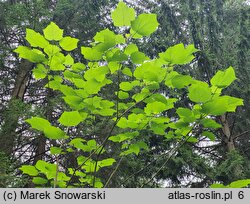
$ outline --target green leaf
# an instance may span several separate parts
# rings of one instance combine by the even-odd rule
[[[145,61],[150,59],[143,53],[138,51],[137,52],[133,52],[131,55],[131,57],[130,57],[133,63],[136,64],[141,64]]]
[[[54,45],[49,45],[45,47],[44,51],[47,55],[51,57],[59,53],[61,50],[58,46]]]
[[[49,42],[39,33],[38,33],[31,29],[26,29],[26,39],[30,44],[31,46],[35,47],[39,47],[44,48],[49,45]]]
[[[124,54],[128,55],[132,55],[131,54],[138,51],[138,49],[137,45],[136,45],[132,43],[133,44],[129,44],[126,48],[125,47]]]
[[[56,154],[61,154],[62,150],[62,148],[58,147],[51,147],[50,150],[51,154],[55,155]]]
[[[215,129],[223,127],[221,125],[221,124],[218,123],[213,120],[208,118],[205,118],[201,120],[201,124],[206,128],[214,128]]]
[[[52,22],[43,30],[45,38],[48,40],[53,41],[51,40],[60,41],[63,37],[63,30],[58,27],[54,22]]]
[[[56,127],[52,126],[48,126],[43,130],[46,137],[50,139],[65,139],[65,135],[66,136],[64,132],[65,131],[63,131],[60,129]]]
[[[168,101],[166,97],[160,94],[152,94],[151,96],[144,100],[146,103],[151,103],[156,101],[161,102],[167,105],[168,103]]]
[[[134,72],[134,76],[138,79],[142,79],[146,81],[155,82],[161,82],[164,78],[166,74],[166,69],[165,69],[160,66],[162,65],[157,62],[159,61],[152,61],[150,62],[146,62],[141,65],[142,66],[137,67],[135,71]]]
[[[45,68],[44,65],[40,64],[38,64],[36,68],[32,70],[32,72],[36,80],[43,79],[47,76],[48,71],[49,70]]]
[[[110,62],[108,65],[109,68],[111,73],[112,74],[119,70],[120,70],[121,66],[119,63],[115,62]]]
[[[164,135],[166,134],[165,131],[168,126],[167,124],[163,124],[162,122],[162,124],[153,122],[151,123],[150,124],[150,130],[151,130],[156,134],[160,135]]]
[[[135,20],[131,22],[131,28],[132,26],[131,33],[134,38],[138,38],[141,36],[148,36],[154,32],[155,32],[159,24],[157,20],[157,15],[155,14],[150,14],[142,13],[144,14],[140,14]],[[139,35],[139,36],[137,35],[138,33]]]
[[[95,49],[99,51],[99,52],[103,52],[107,50],[112,47],[114,47],[117,43],[121,43],[125,41],[124,40],[123,36],[120,36],[120,37],[114,33],[115,32],[108,30],[110,29],[106,29],[99,32],[98,31],[94,38],[94,39],[98,44],[93,48]]]
[[[64,65],[73,65],[74,64],[74,60],[69,53],[65,58]]]
[[[208,137],[211,141],[215,141],[216,137],[215,136],[212,132],[207,131],[203,131],[201,135],[204,136]]]
[[[69,37],[68,36],[63,38],[62,38],[59,43],[62,48],[67,51],[71,51],[77,48],[77,45],[79,40],[75,38]]]
[[[226,187],[233,188],[241,188],[246,187],[250,185],[250,179],[246,179],[242,180],[238,180],[231,183]]]
[[[124,91],[131,91],[129,90],[133,89],[133,85],[129,82],[121,82],[119,85],[120,89]]]
[[[63,64],[65,61],[65,56],[61,53],[57,53],[59,54],[55,55],[51,58],[50,65],[50,69],[54,71],[60,71],[65,70],[65,66]]]
[[[189,63],[194,59],[194,57],[193,53],[197,51],[199,51],[193,46],[195,45],[188,45],[185,49],[184,44],[178,44],[169,48],[163,53],[161,53],[159,54],[160,58],[161,59],[168,63],[173,64],[177,64],[181,65]]]
[[[121,157],[123,155],[128,155],[133,153],[137,155],[139,155],[140,149],[144,149],[147,150],[148,148],[147,144],[145,142],[141,141],[139,142],[138,142],[135,144],[131,144],[129,147],[129,149],[121,153]]]
[[[30,119],[25,120],[26,122],[30,124],[32,128],[38,130],[42,131],[48,127],[51,126],[50,122],[48,120],[38,117],[33,117]]]
[[[167,105],[161,102],[155,101],[157,102],[148,103],[144,109],[144,110],[147,115],[154,114],[158,114],[162,112],[167,109]]]
[[[187,140],[187,142],[193,143],[197,143],[198,141],[198,139],[194,137],[189,137]]]
[[[219,88],[224,88],[230,85],[236,78],[235,73],[233,67],[230,67],[224,71],[220,71],[220,70],[215,74],[211,80],[211,84],[214,86],[218,87]]]
[[[46,169],[46,167],[48,164],[48,163],[42,160],[38,160],[35,166],[37,169],[44,173],[45,173]]]
[[[174,76],[172,79],[172,84],[174,88],[176,88],[180,89],[185,87],[191,84],[193,80],[191,76],[185,75],[176,75],[178,76]]]
[[[134,9],[127,6],[124,2],[120,1],[117,6],[117,7],[111,14],[111,16],[115,26],[130,26],[132,21],[135,19],[135,11]]]
[[[65,111],[60,117],[58,121],[61,122],[59,123],[65,126],[77,126],[81,121],[82,123],[83,118],[81,116],[78,111],[73,111],[69,112]]]
[[[196,121],[196,119],[193,112],[191,112],[193,111],[187,108],[178,108],[176,112],[183,121],[186,122],[191,123]]]
[[[105,76],[109,71],[108,67],[106,66],[101,66],[103,67],[93,68],[92,68],[86,71],[84,75],[84,78],[87,80],[92,80],[94,79],[99,82],[103,82],[105,80]]]
[[[111,136],[110,135],[109,140],[114,142],[118,142],[120,143],[124,141],[133,139],[134,138],[139,135],[139,132],[137,131],[133,131],[135,132],[127,132],[113,136]]]
[[[85,145],[82,143],[86,141],[85,140],[81,138],[76,138],[72,139],[69,143],[71,145],[75,147],[76,148],[84,150],[82,149],[84,149],[86,145]]]
[[[204,104],[203,104],[202,108],[202,112],[207,113],[205,114],[217,115],[221,115],[227,112],[235,112],[236,107],[239,106],[243,105],[243,100],[238,98],[227,96],[223,96],[215,98],[208,102]]]
[[[179,73],[175,71],[171,71],[170,73],[167,73],[166,78],[165,85],[172,88],[176,88],[175,87],[172,82],[173,78],[176,78],[174,77],[181,75]],[[180,86],[182,86],[184,85],[178,83],[174,85]]]
[[[125,67],[126,68],[122,69],[122,73],[128,76],[132,77],[133,76],[132,72],[129,68]]]
[[[110,29],[107,29],[103,30],[99,32],[97,32],[93,39],[97,42],[105,42],[108,38],[113,39],[115,39],[116,36],[114,32],[109,30]]]
[[[112,166],[114,162],[115,164],[116,160],[112,158],[107,158],[109,159],[105,159],[103,160],[98,162],[98,165],[102,168],[103,167]]]
[[[90,151],[91,151],[97,148],[97,144],[96,140],[92,139],[92,140],[87,141],[87,146],[89,147]]]
[[[54,80],[50,81],[49,80],[48,84],[47,84],[44,86],[54,90],[59,90],[61,86],[61,82]]]
[[[85,84],[85,88],[88,94],[98,94],[98,93],[102,87],[103,86],[102,83],[99,82],[95,79],[90,79],[92,80],[88,80]]]
[[[94,61],[99,60],[102,58],[102,52],[100,52],[97,50],[93,48],[87,47],[81,47],[81,52],[84,56],[85,59]]]
[[[102,43],[97,44],[93,49],[97,50],[97,51],[102,53],[115,46],[116,44],[116,38],[111,38],[107,36],[105,36],[105,41]]]
[[[82,104],[83,100],[81,97],[73,95],[70,95],[63,97],[64,101],[69,105],[71,106],[69,107],[75,108],[73,109],[79,110],[85,107],[85,106],[83,103]]]
[[[48,183],[48,180],[40,177],[34,177],[32,180],[33,183],[37,185],[43,185]]]
[[[225,188],[227,187],[222,184],[215,183],[217,184],[213,184],[209,187],[212,188]]]
[[[72,65],[71,69],[76,72],[80,72],[86,69],[86,66],[84,64],[80,63],[76,63]]]
[[[47,59],[46,59],[44,54],[40,51],[35,49],[31,49],[25,46],[19,46],[18,48],[13,51],[17,53],[18,53],[20,58],[26,59],[34,63],[38,63],[47,61]]]
[[[37,176],[39,172],[38,171],[34,166],[28,165],[24,165],[20,168],[19,169],[25,174],[27,174],[31,176]]]
[[[55,164],[51,164],[41,160],[38,160],[35,166],[36,166],[37,169],[41,171],[40,172],[46,175],[47,179],[54,179],[56,175],[56,173],[57,165]]]
[[[129,94],[127,92],[119,91],[118,98],[121,99],[125,99],[129,98]]]
[[[73,88],[66,85],[61,85],[59,90],[65,95],[74,95],[78,92],[75,92],[75,91]],[[81,89],[77,90],[76,91],[81,91]]]
[[[208,85],[204,82],[198,82],[196,83],[191,85],[188,89],[189,92],[188,95],[191,101],[196,102],[206,102],[211,99],[212,95],[211,91]]]

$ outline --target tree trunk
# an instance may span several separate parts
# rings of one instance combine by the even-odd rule
[[[0,152],[2,152],[9,156],[11,155],[16,137],[16,130],[18,123],[18,119],[20,115],[20,108],[18,107],[18,103],[23,101],[24,96],[29,79],[30,75],[30,72],[32,68],[32,63],[26,60],[22,60],[19,66],[19,71],[16,77],[16,81],[12,95],[8,107],[5,111],[4,116],[4,120],[1,131],[0,132]]]
[[[222,125],[222,129],[224,136],[225,137],[222,137],[223,142],[226,144],[226,148],[228,153],[236,149],[235,148],[235,147],[232,135],[231,136],[230,126],[227,118],[226,117],[225,113],[224,115],[222,115],[220,119],[221,119]]]

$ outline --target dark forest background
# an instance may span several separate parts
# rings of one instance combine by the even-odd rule
[[[214,132],[216,138],[215,142],[200,141],[194,144],[189,143],[182,146],[174,157],[162,168],[165,159],[162,153],[171,147],[159,137],[150,140],[153,153],[140,154],[137,158],[127,158],[123,160],[121,166],[113,177],[109,187],[139,187],[155,172],[160,168],[161,170],[155,179],[144,187],[206,187],[215,182],[220,182],[226,185],[236,180],[250,178],[250,65],[249,61],[250,33],[250,2],[241,0],[137,0],[135,1],[124,1],[139,12],[149,12],[157,14],[160,25],[156,33],[140,42],[143,52],[153,58],[156,53],[163,52],[170,46],[178,43],[193,44],[202,51],[196,53],[196,57],[192,64],[182,66],[178,71],[194,76],[198,79],[209,82],[211,77],[219,70],[234,66],[238,80],[226,90],[226,94],[244,99],[244,107],[240,107],[236,113],[230,113],[216,119],[223,127]],[[25,38],[25,29],[30,28],[40,32],[52,20],[63,29],[66,34],[80,39],[81,45],[87,45],[94,36],[96,32],[104,28],[114,29],[110,17],[110,13],[119,1],[111,0],[16,0],[8,1],[0,1],[0,162],[0,187],[24,187],[31,186],[29,179],[21,174],[18,168],[24,164],[34,164],[41,159],[48,161],[54,160],[48,152],[48,146],[44,135],[34,134],[24,120],[32,116],[40,115],[53,122],[57,120],[62,110],[62,100],[56,92],[42,88],[46,82],[43,80],[35,81],[32,75],[33,64],[25,60],[20,60],[13,50],[20,45],[27,45]],[[83,60],[76,52],[75,59]],[[95,124],[100,132],[102,127]],[[69,155],[68,162],[74,157]],[[185,97],[181,100],[185,105]],[[155,160],[155,154],[160,156]],[[67,160],[63,165],[67,167]]]

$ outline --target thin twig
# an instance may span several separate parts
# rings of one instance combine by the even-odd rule
[[[116,167],[109,177],[105,185],[104,186],[105,189],[109,183],[111,179],[118,169],[120,165],[122,160],[123,160],[123,157],[121,157],[119,161],[116,166]]]

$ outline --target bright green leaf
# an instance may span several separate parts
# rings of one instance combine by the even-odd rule
[[[194,137],[189,137],[187,140],[187,142],[193,143],[197,143],[198,141],[198,139]]]
[[[70,54],[68,54],[65,58],[65,60],[63,64],[66,65],[73,65],[74,64],[74,60]]]
[[[213,184],[209,187],[212,188],[225,188],[227,187],[222,184],[215,183],[217,184]]]
[[[120,70],[121,66],[119,63],[115,62],[111,62],[108,64],[109,70],[110,68],[111,74],[112,74],[119,70]]]
[[[162,59],[166,62],[172,64],[177,64],[181,65],[189,63],[194,59],[194,57],[193,53],[197,51],[199,51],[193,46],[195,45],[189,45],[185,48],[183,44],[178,44],[169,48],[163,53],[162,53],[159,54],[161,60]]]
[[[161,102],[155,101],[157,102],[148,103],[144,109],[144,110],[147,115],[154,114],[158,114],[162,112],[167,109],[167,105]]]
[[[142,36],[148,36],[154,32],[155,32],[159,24],[157,20],[157,16],[156,14],[152,14],[142,13],[144,14],[140,14],[135,20],[131,22],[131,28],[132,26],[131,34],[135,36],[132,37],[136,37],[135,33],[136,34],[138,34]]]
[[[59,43],[62,48],[67,51],[71,51],[77,48],[77,45],[79,40],[75,38],[69,37],[68,36],[63,38],[62,38]]]
[[[124,2],[120,1],[117,6],[117,7],[111,14],[111,16],[115,26],[130,26],[132,20],[133,21],[135,18],[135,11],[134,9],[127,6]]]
[[[47,55],[52,57],[53,56],[59,53],[61,50],[57,45],[50,45],[50,44],[44,48],[44,51]]]
[[[94,61],[99,60],[102,58],[102,52],[100,52],[97,50],[93,48],[87,47],[81,47],[81,53],[84,55],[85,59]]]
[[[114,162],[115,164],[116,160],[112,158],[107,158],[109,159],[105,159],[103,160],[98,162],[98,165],[102,168],[103,167],[112,166]]]
[[[190,123],[195,122],[196,119],[193,112],[191,112],[193,111],[187,108],[178,108],[176,112],[183,121],[186,122]]]
[[[32,180],[33,183],[37,185],[43,185],[48,183],[48,180],[40,177],[34,177]]]
[[[82,120],[82,118],[78,111],[73,111],[69,112],[65,111],[61,116],[58,121],[63,125],[66,126],[77,126]]]
[[[30,44],[31,46],[35,47],[39,47],[44,48],[49,45],[49,42],[39,33],[38,33],[31,29],[26,29],[26,39]]]
[[[76,72],[80,72],[86,69],[86,66],[84,64],[80,63],[76,63],[72,65],[71,69]]]
[[[132,77],[133,76],[132,71],[128,68],[125,67],[122,71],[122,73],[128,76]]]
[[[216,139],[215,135],[211,132],[207,131],[203,131],[201,135],[204,136],[208,137],[211,141],[214,141]]]
[[[118,98],[121,99],[126,99],[130,96],[129,95],[127,92],[119,91]]]
[[[53,40],[58,41],[62,39],[63,37],[63,30],[58,27],[54,22],[52,22],[43,30],[45,38],[48,40],[52,40],[51,41]]]
[[[136,45],[132,43],[133,44],[129,44],[126,48],[125,47],[124,54],[128,55],[132,55],[131,54],[138,51],[138,49],[137,45]]]
[[[212,119],[206,118],[205,118],[201,120],[201,124],[206,128],[214,128],[215,129],[223,127],[220,125],[222,124],[220,124],[216,122]]]
[[[32,117],[31,119],[27,119],[26,122],[30,124],[32,128],[37,130],[44,131],[45,128],[46,130],[46,128],[51,126],[50,122],[48,120],[38,117]]]
[[[24,165],[20,168],[19,169],[25,174],[27,174],[31,176],[37,176],[39,172],[38,171],[34,166],[28,165]]]
[[[207,114],[216,115],[221,115],[227,112],[235,112],[235,109],[239,106],[243,105],[243,100],[238,98],[227,96],[223,96],[215,98],[214,99],[202,105],[202,111]]]
[[[52,139],[63,139],[65,138],[65,134],[64,131],[63,131],[60,129],[56,127],[52,126],[48,126],[44,129],[44,133],[47,138]]]
[[[196,102],[206,102],[211,99],[212,95],[211,91],[208,85],[204,82],[198,82],[196,83],[191,85],[188,89],[189,92],[188,95],[191,101]]]
[[[211,80],[211,84],[214,86],[218,87],[219,88],[224,88],[230,85],[236,78],[235,73],[233,67],[230,67],[224,71],[220,71],[220,70],[215,74]]]
[[[133,87],[131,83],[129,82],[121,82],[119,85],[120,89],[124,91],[131,91],[129,90],[133,89]]]
[[[164,78],[166,74],[166,69],[162,68],[160,64],[156,61],[152,61],[150,62],[146,62],[141,65],[142,66],[137,67],[135,71],[134,72],[134,76],[138,79],[142,79],[146,81],[155,82],[161,82]]]
[[[193,80],[191,76],[185,75],[177,75],[172,78],[172,83],[173,87],[180,89],[185,87],[191,84]]]
[[[242,188],[246,187],[250,185],[250,179],[246,179],[242,180],[238,180],[231,183],[226,187],[233,188]]]
[[[26,59],[32,62],[37,63],[43,62],[47,61],[47,60],[42,52],[38,50],[27,48],[29,47],[23,46],[19,46],[18,48],[13,51],[17,53],[18,53],[20,58]]]
[[[130,57],[133,63],[136,64],[141,64],[145,61],[150,59],[143,53],[138,51],[137,52],[133,52],[131,55],[131,57]]]
[[[36,68],[32,70],[32,72],[36,80],[43,79],[47,76],[48,71],[49,70],[45,68],[44,65],[40,64],[38,64]]]
[[[50,150],[51,154],[61,154],[62,150],[62,148],[58,147],[51,147]]]

